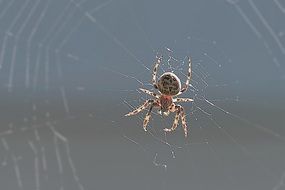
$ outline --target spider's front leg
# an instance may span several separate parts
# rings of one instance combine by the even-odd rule
[[[143,104],[133,111],[125,115],[125,116],[129,116],[137,114],[145,109],[150,105],[150,108],[145,117],[143,123],[143,127],[146,132],[147,130],[146,128],[151,116],[151,112],[154,106],[158,106],[157,102],[155,100],[149,99],[150,100],[146,100]]]
[[[169,130],[169,128],[165,128],[164,130],[165,132],[169,132],[174,131],[177,127],[179,120],[180,116],[182,121],[182,126],[184,130],[184,132],[185,138],[186,138],[188,134],[186,120],[186,115],[184,111],[184,108],[180,105],[176,105],[175,107],[176,113],[174,121],[172,126]]]
[[[147,124],[149,123],[151,115],[151,112],[154,106],[154,103],[152,103],[149,110],[146,115],[143,122],[143,127],[144,131],[147,131]]]
[[[181,111],[178,105],[177,107],[175,104],[172,104],[169,110],[172,112],[175,112],[176,110],[176,113],[174,121],[172,126],[169,130],[169,128],[164,128],[165,133],[166,132],[170,132],[173,131],[177,128],[179,120],[180,113]]]
[[[186,115],[184,111],[184,109],[181,105],[182,111],[181,109],[181,113],[180,116],[181,114],[182,125],[184,132],[185,139],[187,137],[188,133],[186,119]]]
[[[145,109],[151,104],[155,101],[151,99],[150,99],[148,100],[147,100],[140,106],[131,112],[130,111],[127,115],[126,113],[125,116],[131,116],[137,114]]]

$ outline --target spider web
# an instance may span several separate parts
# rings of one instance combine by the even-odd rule
[[[0,182],[3,189],[109,189],[173,189],[178,187],[200,189],[266,189],[279,190],[284,188],[285,173],[284,160],[284,108],[284,35],[284,27],[277,18],[284,18],[285,5],[281,0],[259,2],[250,0],[243,2],[229,0],[211,2],[195,1],[183,4],[167,2],[151,2],[71,0],[23,0],[1,0],[0,5],[0,41],[1,113]],[[123,115],[140,104],[149,97],[137,90],[141,87],[154,90],[149,82],[154,61],[157,54],[165,56],[158,75],[166,71],[174,71],[184,83],[187,75],[187,56],[191,56],[193,76],[188,91],[180,96],[194,98],[194,103],[184,104],[187,115],[187,123],[189,127],[189,138],[185,139],[180,124],[174,133],[164,134],[163,128],[172,126],[173,114],[167,117],[160,117],[154,109],[147,133],[142,130],[143,113],[126,119]],[[199,13],[195,10],[201,9],[206,16],[200,18],[202,22],[196,22]],[[221,10],[222,14],[213,14],[213,10]],[[227,24],[215,23],[217,20]],[[227,13],[230,19],[224,18]],[[159,7],[160,14],[156,14]]]

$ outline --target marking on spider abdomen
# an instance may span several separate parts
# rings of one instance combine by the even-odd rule
[[[163,74],[160,78],[158,82],[158,88],[160,91],[161,92],[166,95],[175,95],[180,92],[181,84],[179,78],[173,73],[168,72],[168,73]]]

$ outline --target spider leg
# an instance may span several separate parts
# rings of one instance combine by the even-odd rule
[[[147,129],[147,124],[149,123],[151,115],[151,112],[154,106],[154,103],[152,103],[149,110],[146,115],[143,122],[143,128],[146,132],[147,131],[146,127]]]
[[[156,78],[158,67],[162,60],[162,56],[158,57],[157,55],[156,57],[156,61],[153,69],[152,76],[152,80],[151,81],[155,89],[157,89],[158,88],[156,82],[157,84],[156,79]]]
[[[156,98],[159,98],[159,94],[158,96],[157,94],[146,89],[140,88],[139,89],[145,93],[150,95]]]
[[[176,105],[175,108],[177,111],[175,117],[174,122],[171,128],[170,129],[166,128],[164,130],[165,132],[169,132],[174,131],[177,127],[179,121],[179,117],[181,117],[182,122],[182,126],[184,131],[185,138],[187,137],[188,133],[186,121],[186,115],[184,111],[184,108],[180,105]]]
[[[184,109],[181,105],[182,110],[181,108],[181,112],[180,116],[181,114],[182,125],[184,132],[185,139],[187,137],[188,133],[186,119],[186,115],[184,111]]]
[[[180,116],[181,109],[180,107],[182,106],[178,105],[173,107],[172,107],[171,111],[173,112],[176,111],[175,119],[174,120],[173,124],[171,128],[164,128],[165,133],[166,132],[170,132],[173,131],[177,128]]]
[[[190,98],[175,98],[174,97],[173,102],[193,102],[194,100]]]
[[[176,106],[173,102],[170,107],[169,107],[167,112],[163,112],[164,117],[165,116],[167,116],[171,113],[169,112],[175,112],[176,110]],[[160,114],[161,114],[161,113],[160,112]]]
[[[147,100],[140,106],[131,112],[130,112],[124,116],[131,116],[137,114],[145,109],[151,104],[155,101],[151,99],[150,99],[148,100]]]
[[[192,58],[188,57],[188,63],[189,65],[187,79],[185,85],[181,90],[180,93],[181,91],[181,93],[186,91],[188,89],[190,82],[192,73],[191,68],[192,66],[191,59]]]

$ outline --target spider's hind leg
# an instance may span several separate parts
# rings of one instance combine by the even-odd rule
[[[162,60],[162,56],[158,57],[160,56],[156,56],[156,60],[153,70],[152,75],[152,79],[151,81],[155,89],[158,89],[157,83],[156,79],[157,73],[158,68]]]
[[[190,83],[192,72],[192,68],[191,70],[192,64],[191,59],[192,58],[188,57],[188,66],[189,64],[188,70],[187,79],[184,87],[181,89],[180,94],[186,91],[187,91],[188,88]]]

